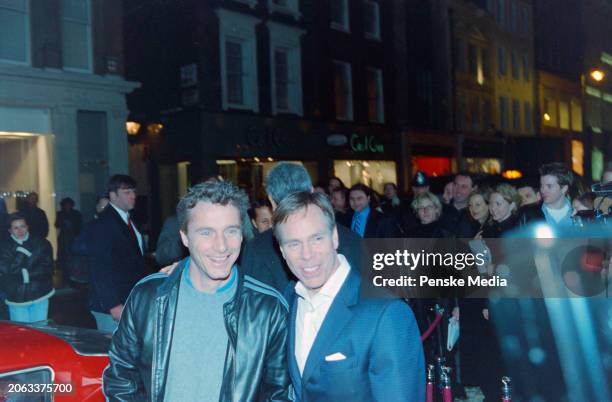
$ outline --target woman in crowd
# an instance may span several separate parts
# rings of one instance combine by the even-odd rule
[[[429,191],[424,193],[417,195],[412,202],[411,206],[418,218],[419,223],[414,229],[411,234],[411,237],[418,238],[438,238],[447,237],[445,233],[442,229],[439,220],[442,210],[442,206],[438,197]]]
[[[6,294],[6,303],[9,307],[10,320],[24,322],[33,322],[47,319],[49,299],[54,293],[52,281],[53,269],[52,245],[45,239],[29,235],[27,221],[22,215],[15,213],[10,215],[8,219],[10,239],[0,246],[0,282],[2,289]]]
[[[519,220],[517,215],[518,207],[520,203],[520,197],[517,191],[513,186],[504,183],[497,186],[493,192],[489,195],[489,210],[492,223],[485,225],[480,233],[482,238],[501,238],[507,233],[518,227]]]
[[[595,202],[596,194],[592,192],[586,192],[575,198],[572,202],[573,212],[572,217],[582,211],[593,211],[595,207]]]
[[[469,195],[468,202],[469,220],[463,220],[460,222],[460,226],[457,230],[457,238],[472,239],[480,232],[483,230],[488,221],[490,216],[488,200],[491,192],[490,188],[485,187],[481,188],[478,188]]]

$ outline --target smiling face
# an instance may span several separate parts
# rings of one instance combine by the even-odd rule
[[[281,252],[290,269],[306,289],[313,294],[319,291],[326,283],[336,270],[339,264],[336,251],[338,246],[338,234],[335,225],[330,231],[330,225],[321,209],[315,205],[311,205],[291,215],[283,222],[277,224],[277,231]]]
[[[200,291],[211,292],[224,285],[230,278],[231,270],[239,255],[242,241],[241,221],[239,209],[232,205],[223,205],[206,202],[198,202],[188,213],[187,233],[180,231],[182,242],[190,251],[190,278],[195,279],[194,284]]]
[[[492,219],[497,222],[502,222],[506,220],[516,208],[515,202],[510,203],[500,194],[496,192],[491,194],[489,201],[489,208],[491,215]]]
[[[351,190],[349,197],[349,202],[352,209],[356,212],[360,212],[369,206],[370,197],[361,190]]]
[[[485,222],[489,215],[489,207],[481,194],[475,194],[470,196],[468,205],[470,214],[473,219],[481,223]]]

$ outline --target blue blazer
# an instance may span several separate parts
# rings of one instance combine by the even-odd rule
[[[297,400],[303,402],[400,402],[423,402],[425,398],[425,371],[423,351],[417,324],[411,309],[403,300],[388,298],[375,299],[363,297],[360,293],[361,281],[358,273],[352,270],[333,301],[310,351],[301,377],[295,356],[295,328],[297,308],[297,296],[294,283],[290,284],[286,292],[290,307],[290,317],[288,351],[289,369]],[[339,361],[326,361],[324,357],[340,352],[347,358]]]

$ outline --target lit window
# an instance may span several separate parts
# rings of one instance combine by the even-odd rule
[[[341,120],[352,120],[353,118],[352,81],[351,67],[348,63],[336,61],[334,63],[334,81],[335,99],[336,117]]]
[[[383,86],[382,71],[379,69],[367,69],[367,83],[368,105],[368,116],[370,121],[374,122],[383,123],[384,121],[384,109]]]
[[[375,2],[368,0],[364,0],[364,9],[365,31],[365,37],[372,39],[380,39],[380,23],[379,4]]]
[[[62,52],[62,61],[65,69],[71,69],[87,71],[92,71],[91,19],[90,4],[89,0],[62,0],[60,12],[61,16]]]
[[[348,4],[348,0],[330,0],[331,14],[331,27],[335,29],[350,32],[349,15]]]
[[[261,21],[251,16],[219,8],[216,13],[219,18],[220,34],[219,32],[222,95],[222,108],[226,110],[232,108],[258,111],[258,91],[255,25]]]
[[[25,0],[0,0],[0,61],[23,64],[29,64],[30,60],[29,49],[30,45],[29,30],[29,17],[28,2]]]
[[[304,31],[296,28],[273,22],[268,22],[267,24],[270,34],[271,63],[272,105],[272,110],[274,114],[279,113],[291,113],[302,115],[303,110],[302,105],[301,62],[300,38]]]
[[[543,117],[542,121],[545,126],[556,127],[558,126],[558,122],[557,104],[555,92],[552,88],[544,88],[543,97],[544,97],[543,112]]]
[[[582,176],[584,175],[584,146],[582,142],[578,140],[572,140],[571,142],[572,166],[572,170],[579,175]]]
[[[564,101],[560,101],[559,104],[559,125],[561,129],[569,130],[570,126],[570,113],[569,106],[568,102]]]

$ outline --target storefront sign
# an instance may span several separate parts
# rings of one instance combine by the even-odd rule
[[[353,134],[350,138],[350,145],[351,149],[355,152],[363,152],[384,153],[384,145],[377,142],[375,137],[370,135],[362,136],[357,134]]]

